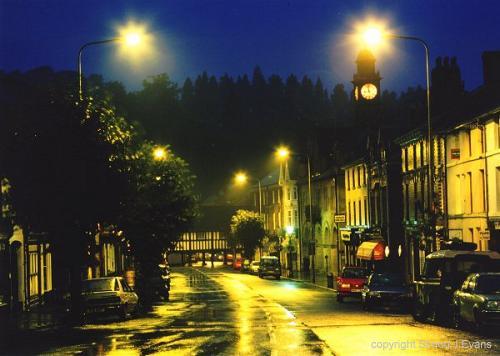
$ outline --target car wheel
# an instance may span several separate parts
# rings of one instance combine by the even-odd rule
[[[414,320],[421,322],[425,322],[427,318],[428,315],[427,310],[424,304],[417,300],[417,301],[414,302],[413,309],[412,313]]]
[[[127,314],[127,305],[125,304],[123,304],[119,309],[118,315],[121,320],[126,320]]]
[[[452,319],[452,323],[454,328],[459,329],[461,328],[463,323],[460,313],[460,307],[458,306],[454,306],[453,308]]]
[[[338,301],[336,302],[342,303],[343,301],[343,296],[339,294],[337,294],[336,300]]]
[[[474,315],[474,326],[476,331],[480,333],[483,333],[484,331],[484,326],[481,320],[481,318],[478,310],[476,309],[475,308],[473,313]]]

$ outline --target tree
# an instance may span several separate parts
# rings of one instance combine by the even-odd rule
[[[129,190],[123,202],[123,214],[120,220],[120,224],[131,242],[132,251],[137,263],[136,267],[138,271],[138,289],[141,294],[141,300],[147,304],[152,301],[150,283],[164,252],[172,250],[179,238],[181,233],[187,229],[197,214],[196,201],[193,193],[194,177],[191,173],[186,162],[177,156],[166,147],[167,153],[166,158],[161,160],[154,160],[152,153],[155,146],[150,142],[144,142],[129,161]]]
[[[234,248],[241,246],[243,249],[244,258],[251,258],[253,255],[257,247],[261,246],[265,233],[262,219],[258,213],[246,210],[237,210],[235,215],[231,219],[231,226],[230,245]]]

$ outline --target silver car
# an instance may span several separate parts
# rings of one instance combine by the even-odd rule
[[[105,277],[99,278],[84,280],[82,284],[82,294],[84,305],[84,311],[86,315],[101,313],[112,313],[117,314],[120,318],[125,319],[128,314],[134,314],[137,310],[138,300],[138,296],[126,282],[122,277]]]
[[[496,272],[488,272],[484,273],[475,273],[468,276],[460,288],[454,293],[452,306],[453,308],[453,319],[456,327],[460,327],[466,323],[471,323],[480,330],[483,326],[492,325],[500,326],[500,273]]]

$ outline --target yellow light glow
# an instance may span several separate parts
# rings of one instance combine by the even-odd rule
[[[124,38],[125,42],[128,46],[135,46],[139,44],[141,39],[140,35],[139,34],[134,32],[135,33],[130,33],[126,34]]]
[[[243,172],[238,172],[235,176],[234,180],[237,185],[245,185],[248,180],[248,176]]]
[[[147,26],[144,24],[132,21],[128,21],[125,25],[118,26],[116,30],[120,44],[118,47],[118,54],[120,58],[125,59],[130,63],[139,66],[144,66],[144,59],[151,59],[157,56],[155,49],[156,45],[153,37],[148,30]]]
[[[368,28],[363,34],[363,39],[366,44],[370,47],[373,47],[379,45],[382,39],[382,33],[380,29],[376,28]]]
[[[289,149],[283,146],[282,146],[277,149],[276,154],[277,158],[281,160],[285,160],[289,157],[290,153]]]
[[[153,158],[158,161],[165,160],[167,157],[167,152],[165,148],[161,147],[157,147],[153,149]]]

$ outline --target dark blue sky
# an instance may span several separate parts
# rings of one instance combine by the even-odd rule
[[[437,56],[457,56],[466,88],[471,90],[482,83],[481,51],[500,49],[500,29],[498,19],[500,0],[466,1],[440,0],[372,1],[237,1],[150,0],[145,1],[89,0],[82,1],[70,0],[0,0],[0,69],[8,71],[17,69],[24,70],[43,65],[49,65],[58,70],[75,68],[78,48],[85,42],[112,37],[116,26],[131,19],[146,23],[154,33],[158,52],[154,58],[142,58],[139,66],[131,67],[128,62],[115,56],[116,46],[110,45],[90,48],[84,52],[84,73],[102,73],[106,79],[120,80],[130,88],[138,88],[146,76],[166,72],[180,85],[187,76],[193,77],[205,70],[214,75],[251,73],[255,65],[260,65],[266,76],[275,73],[286,76],[292,72],[301,77],[306,74],[313,78],[320,77],[329,87],[338,82],[349,83],[353,73],[356,50],[346,41],[355,21],[366,18],[370,14],[386,19],[392,29],[398,33],[422,37],[430,44],[432,64]],[[379,53],[377,57],[384,88],[398,91],[417,84],[424,84],[425,77],[423,50],[417,43],[399,41],[392,43],[392,51]]]

